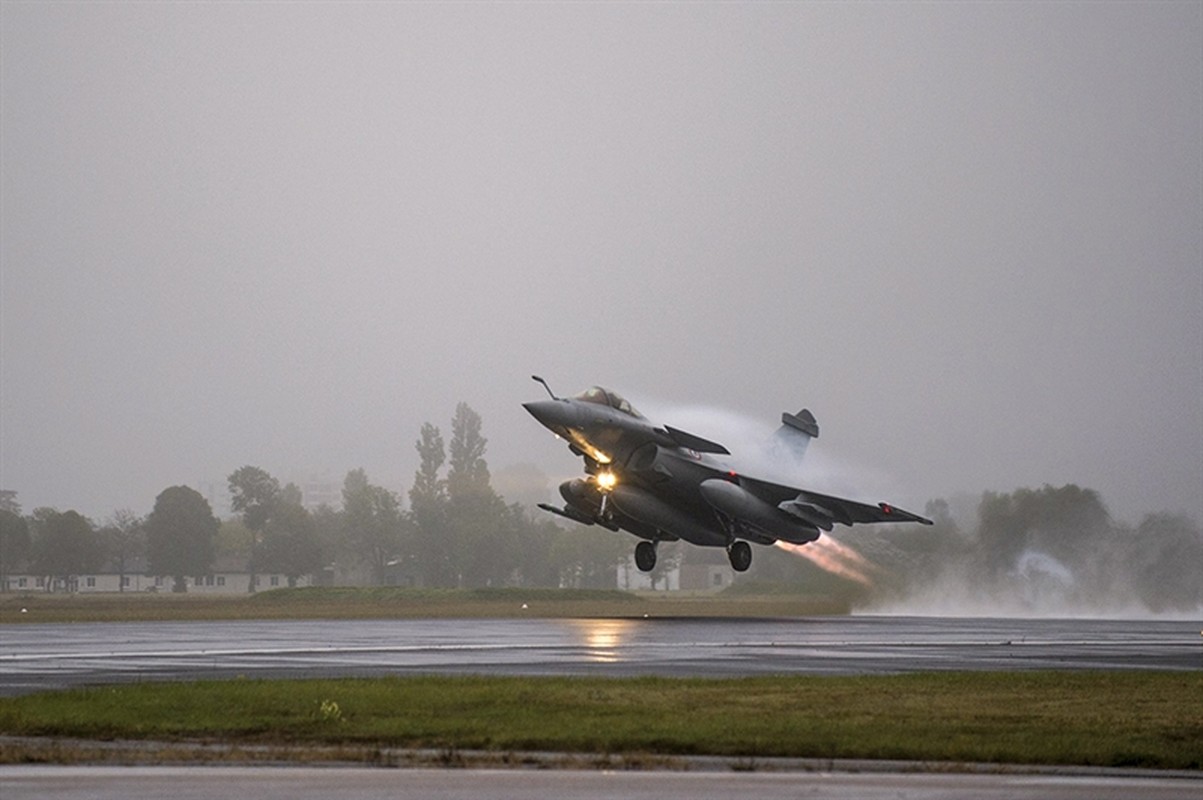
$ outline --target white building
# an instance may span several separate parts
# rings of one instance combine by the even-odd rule
[[[676,591],[680,589],[680,567],[674,565],[652,573],[646,573],[639,570],[636,565],[632,554],[626,561],[619,563],[617,571],[617,588],[628,591]],[[656,578],[653,584],[653,574]]]
[[[172,592],[175,584],[174,577],[148,574],[144,560],[136,559],[123,574],[110,565],[96,573],[54,577],[29,574],[7,575],[0,590],[14,592],[83,593],[152,592]],[[206,594],[248,594],[252,578],[245,558],[226,557],[217,559],[212,571],[201,575],[183,576],[187,593]],[[259,573],[255,575],[256,592],[289,586],[288,577],[279,573]],[[300,587],[315,585],[313,576],[301,576],[295,584]]]

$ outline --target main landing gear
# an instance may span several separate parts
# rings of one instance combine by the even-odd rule
[[[726,532],[728,541],[727,552],[732,569],[737,572],[744,572],[749,569],[752,559],[752,552],[749,543],[735,538],[740,532],[740,527],[732,517],[718,512],[717,517]]]
[[[729,560],[732,567],[736,572],[743,572],[749,569],[752,559],[752,555],[751,548],[748,542],[739,540],[733,542],[727,549]]]
[[[656,543],[649,541],[641,541],[636,545],[635,552],[635,562],[638,569],[644,572],[649,572],[653,570],[655,566],[657,558],[657,554]]]
[[[727,549],[729,560],[732,567],[736,572],[744,572],[749,569],[752,559],[752,551],[748,542],[736,540]],[[641,541],[635,547],[635,563],[638,569],[643,572],[650,572],[654,569],[657,559],[657,543],[650,541]]]

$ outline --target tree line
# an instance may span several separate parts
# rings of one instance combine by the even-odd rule
[[[156,497],[152,511],[144,518],[124,509],[100,526],[76,512],[42,507],[23,517],[13,491],[0,495],[0,580],[19,570],[54,579],[96,572],[105,566],[124,575],[136,561],[145,561],[147,574],[172,577],[175,591],[185,591],[185,576],[210,575],[220,554],[243,559],[255,587],[255,575],[283,574],[293,586],[300,577],[328,572],[362,575],[362,582],[437,587],[509,586],[607,588],[615,586],[617,565],[628,552],[626,537],[582,528],[567,530],[515,503],[507,503],[491,486],[481,418],[469,405],[460,402],[451,421],[451,439],[445,443],[440,427],[425,422],[415,444],[421,460],[405,505],[400,494],[372,482],[364,469],[349,470],[342,485],[342,507],[305,508],[299,486],[281,483],[263,468],[246,464],[227,476],[234,518],[218,520],[204,496],[188,486],[169,486]]]
[[[491,485],[480,415],[460,402],[451,421],[449,441],[435,424],[422,424],[415,445],[420,461],[406,497],[371,482],[364,469],[349,470],[342,485],[342,508],[305,509],[299,487],[281,483],[261,467],[246,465],[228,475],[233,518],[218,521],[204,496],[186,486],[163,489],[146,518],[121,510],[100,526],[74,511],[39,508],[23,517],[14,492],[0,492],[0,579],[19,570],[53,578],[93,573],[105,565],[123,574],[136,562],[146,562],[148,574],[173,577],[182,590],[185,576],[209,575],[218,556],[237,556],[253,574],[283,574],[293,583],[302,576],[334,572],[338,582],[445,587],[518,586],[612,588],[617,584],[617,565],[631,554],[634,538],[598,527],[560,526],[551,517],[505,501]],[[972,499],[975,516],[954,515],[948,500],[932,500],[925,509],[934,526],[858,526],[810,544],[802,552],[818,556],[833,540],[852,550],[828,552],[826,567],[777,548],[759,548],[743,583],[802,586],[870,607],[915,597],[942,598],[952,606],[975,598],[1011,610],[1142,608],[1154,611],[1195,610],[1203,606],[1203,534],[1197,521],[1180,514],[1150,513],[1135,528],[1113,519],[1096,491],[1072,485],[986,493]],[[683,562],[721,557],[721,550],[666,544],[653,577]]]

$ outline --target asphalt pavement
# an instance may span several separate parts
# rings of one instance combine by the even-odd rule
[[[515,800],[621,798],[632,800],[706,800],[710,798],[754,797],[758,800],[794,800],[801,797],[846,800],[905,800],[909,798],[972,800],[1011,800],[1015,798],[1048,798],[1052,800],[1164,800],[1199,797],[1200,781],[1173,777],[1136,777],[1119,780],[1105,777],[1006,774],[880,773],[701,773],[411,769],[223,767],[30,767],[0,767],[0,784],[5,800],[22,800],[53,797],[59,800],[120,800],[169,797],[173,800],[207,800],[214,797],[253,797],[257,800],[297,800],[307,798],[372,800],[420,798]]]
[[[1203,624],[1197,621],[1075,619],[1071,620],[851,616],[789,619],[682,618],[397,620],[323,620],[29,624],[0,626],[0,696],[73,686],[131,681],[248,677],[327,677],[389,675],[410,673],[733,677],[773,674],[880,674],[938,670],[1119,669],[1203,670]]]

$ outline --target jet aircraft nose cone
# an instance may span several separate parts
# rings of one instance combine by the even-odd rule
[[[523,407],[542,424],[552,430],[558,432],[568,424],[573,411],[567,402],[556,400],[544,400],[524,403]]]

